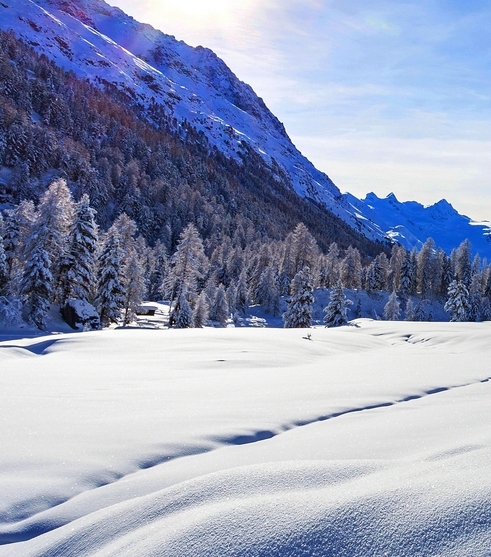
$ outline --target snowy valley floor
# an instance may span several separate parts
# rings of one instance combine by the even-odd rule
[[[385,322],[362,319],[340,329],[296,329],[240,328],[188,330],[115,330],[0,341],[0,544],[0,557],[49,556],[201,556],[361,556],[491,556],[491,323],[443,323]]]

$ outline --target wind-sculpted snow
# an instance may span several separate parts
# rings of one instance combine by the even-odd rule
[[[491,480],[488,467],[491,456],[489,342],[489,323],[386,323],[361,320],[340,329],[314,328],[308,341],[303,330],[246,329],[160,330],[119,330],[0,341],[0,423],[0,543],[0,556],[117,555],[127,556],[176,555],[320,555],[327,556],[488,555],[491,544]]]

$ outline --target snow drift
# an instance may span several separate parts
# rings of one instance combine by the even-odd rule
[[[125,556],[176,555],[331,556],[488,555],[491,544],[490,416],[489,323],[393,323],[360,320],[340,329],[313,328],[309,340],[303,329],[117,330],[0,341],[0,366],[3,388],[0,397],[0,444],[0,529],[0,556],[111,555]]]

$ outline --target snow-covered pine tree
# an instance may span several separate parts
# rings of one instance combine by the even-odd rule
[[[0,326],[10,327],[18,325],[22,323],[22,304],[20,298],[13,298],[4,296],[0,296]]]
[[[237,301],[237,288],[235,282],[231,282],[229,286],[226,289],[226,297],[229,309],[229,313],[233,315],[237,314],[236,299]]]
[[[337,243],[333,242],[330,246],[328,252],[326,256],[325,265],[325,273],[324,286],[328,288],[336,284],[340,278],[339,269],[339,249]]]
[[[473,322],[481,320],[481,313],[483,294],[483,290],[480,272],[476,272],[472,277],[470,286],[469,291],[469,307],[468,320]]]
[[[125,326],[134,321],[138,307],[142,304],[146,289],[146,284],[144,278],[142,267],[138,254],[134,251],[130,256],[125,266],[124,279],[124,293],[123,316],[123,325]]]
[[[162,242],[158,241],[153,249],[153,268],[149,280],[149,299],[153,301],[164,300],[164,293],[162,287],[168,272],[168,261],[167,250],[165,246]]]
[[[53,288],[51,294],[52,302],[59,303],[63,295],[61,288],[61,264],[68,252],[70,235],[73,224],[73,216],[74,206],[69,188],[64,180],[60,179],[51,184],[42,197],[37,209],[37,216],[31,228],[31,232],[27,242],[27,259],[37,246],[46,251],[51,265],[50,269],[53,279]]]
[[[124,290],[122,282],[122,262],[123,252],[120,244],[121,240],[118,232],[113,225],[108,232],[99,258],[98,267],[98,280],[96,300],[96,307],[99,313],[102,327],[107,326],[112,322],[118,322],[121,317],[121,312],[124,306]]]
[[[324,309],[324,322],[327,327],[335,327],[344,325],[348,322],[347,315],[349,307],[352,303],[352,301],[346,298],[341,282],[338,282],[331,290],[329,303]]]
[[[411,299],[412,298],[408,298],[406,302],[405,311],[405,320],[408,321],[415,321],[415,314],[414,305]]]
[[[227,301],[225,286],[221,283],[216,292],[215,299],[212,306],[210,308],[210,319],[214,320],[219,322],[222,327],[226,326],[230,315],[228,302]]]
[[[76,205],[74,223],[71,237],[71,241],[64,274],[62,278],[64,294],[62,304],[69,298],[79,299],[89,301],[93,300],[96,279],[95,274],[96,257],[98,249],[98,231],[95,219],[95,210],[91,208],[88,196],[85,193]]]
[[[457,281],[462,282],[467,289],[470,287],[472,275],[471,252],[471,246],[470,241],[467,239],[460,244],[456,251],[455,264],[455,274]]]
[[[422,247],[418,255],[417,264],[417,270],[418,290],[421,294],[422,298],[425,298],[434,291],[434,281],[436,273],[435,264],[436,266],[436,249],[434,240],[432,238],[428,238]]]
[[[185,285],[183,285],[180,291],[179,297],[176,304],[174,315],[174,327],[180,329],[185,328],[189,328],[193,327],[194,323],[193,318],[193,312],[189,303],[188,298],[188,294],[187,289]]]
[[[169,324],[173,327],[176,317],[175,313],[178,308],[180,293],[184,286],[187,294],[186,299],[193,305],[198,292],[198,281],[204,278],[209,266],[209,262],[204,251],[202,240],[194,224],[189,224],[181,234],[177,249],[171,259],[171,269],[165,281],[165,289],[169,294],[171,305]]]
[[[361,299],[358,297],[356,306],[355,310],[355,314],[356,318],[361,318],[362,316],[362,308]]]
[[[416,305],[415,310],[414,308],[413,320],[416,321],[429,321],[428,317],[426,313],[425,308],[428,304],[430,302],[426,299],[421,299]]]
[[[394,290],[389,297],[388,301],[384,308],[384,318],[389,321],[394,321],[399,319],[400,315],[400,303],[398,299],[397,295]]]
[[[201,292],[196,301],[195,307],[193,313],[193,327],[200,328],[204,327],[207,323],[209,315],[209,308],[205,292]]]
[[[27,241],[30,234],[32,225],[35,219],[35,210],[33,202],[23,200],[14,209],[5,211],[4,216],[4,244],[9,280],[8,290],[10,295],[15,296],[19,296],[23,270],[26,260],[30,255],[26,247]]]
[[[385,253],[381,253],[375,257],[374,262],[369,266],[373,269],[372,274],[372,279],[373,283],[371,289],[381,291],[385,290],[387,287],[387,282],[389,271],[389,262]]]
[[[4,243],[2,235],[0,235],[0,296],[3,296],[7,294],[8,280],[8,272],[7,261],[5,252],[4,247]]]
[[[441,269],[442,274],[441,278],[440,293],[444,297],[448,291],[448,288],[453,279],[453,274],[452,270],[451,261],[449,257],[447,257],[443,251]]]
[[[406,255],[406,251],[403,247],[398,244],[394,244],[392,248],[390,262],[390,268],[389,279],[390,287],[395,291],[399,291],[401,288],[401,273],[402,265]]]
[[[41,245],[34,247],[24,269],[21,286],[21,294],[27,306],[27,318],[30,323],[42,330],[45,330],[48,312],[50,308],[50,302],[52,294],[53,277],[50,270],[51,264],[48,253]]]
[[[274,316],[279,315],[280,301],[279,292],[276,283],[276,278],[274,270],[270,265],[261,274],[257,288],[256,301],[257,303],[261,304],[264,310]]]
[[[490,321],[491,319],[491,303],[488,297],[484,295],[481,301],[481,321]]]
[[[291,293],[287,309],[283,315],[284,328],[309,328],[311,325],[314,299],[313,294],[313,280],[310,272],[310,268],[306,267],[297,272],[292,281],[290,288]]]
[[[448,298],[446,304],[445,302],[444,310],[451,315],[451,322],[461,322],[468,321],[470,308],[469,299],[469,293],[467,288],[464,283],[456,280],[451,282],[448,291]]]
[[[250,304],[250,297],[247,278],[247,274],[244,269],[240,274],[237,284],[236,289],[236,293],[235,306],[237,310],[244,315],[245,315]]]
[[[401,266],[399,286],[401,295],[406,300],[411,293],[412,289],[412,284],[414,283],[413,276],[414,272],[410,253],[406,252],[405,253]]]

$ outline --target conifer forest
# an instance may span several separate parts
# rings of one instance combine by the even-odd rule
[[[369,293],[384,291],[392,293],[384,313],[385,319],[425,320],[425,301],[440,299],[451,321],[476,321],[490,319],[491,273],[486,261],[474,256],[467,240],[447,255],[430,237],[419,250],[406,251],[400,244],[372,242],[312,200],[298,198],[288,186],[288,178],[266,166],[256,153],[244,146],[240,163],[227,158],[209,145],[203,133],[167,117],[161,105],[154,104],[145,110],[117,91],[97,88],[60,69],[7,32],[0,32],[0,318],[5,325],[22,318],[43,330],[50,306],[65,307],[74,300],[97,309],[98,326],[131,323],[142,301],[169,300],[169,327],[201,327],[211,321],[223,325],[256,303],[273,316],[284,312],[284,327],[310,327],[314,291],[320,288],[333,289],[324,322],[330,327],[346,322],[347,304],[342,289],[363,289]]]

